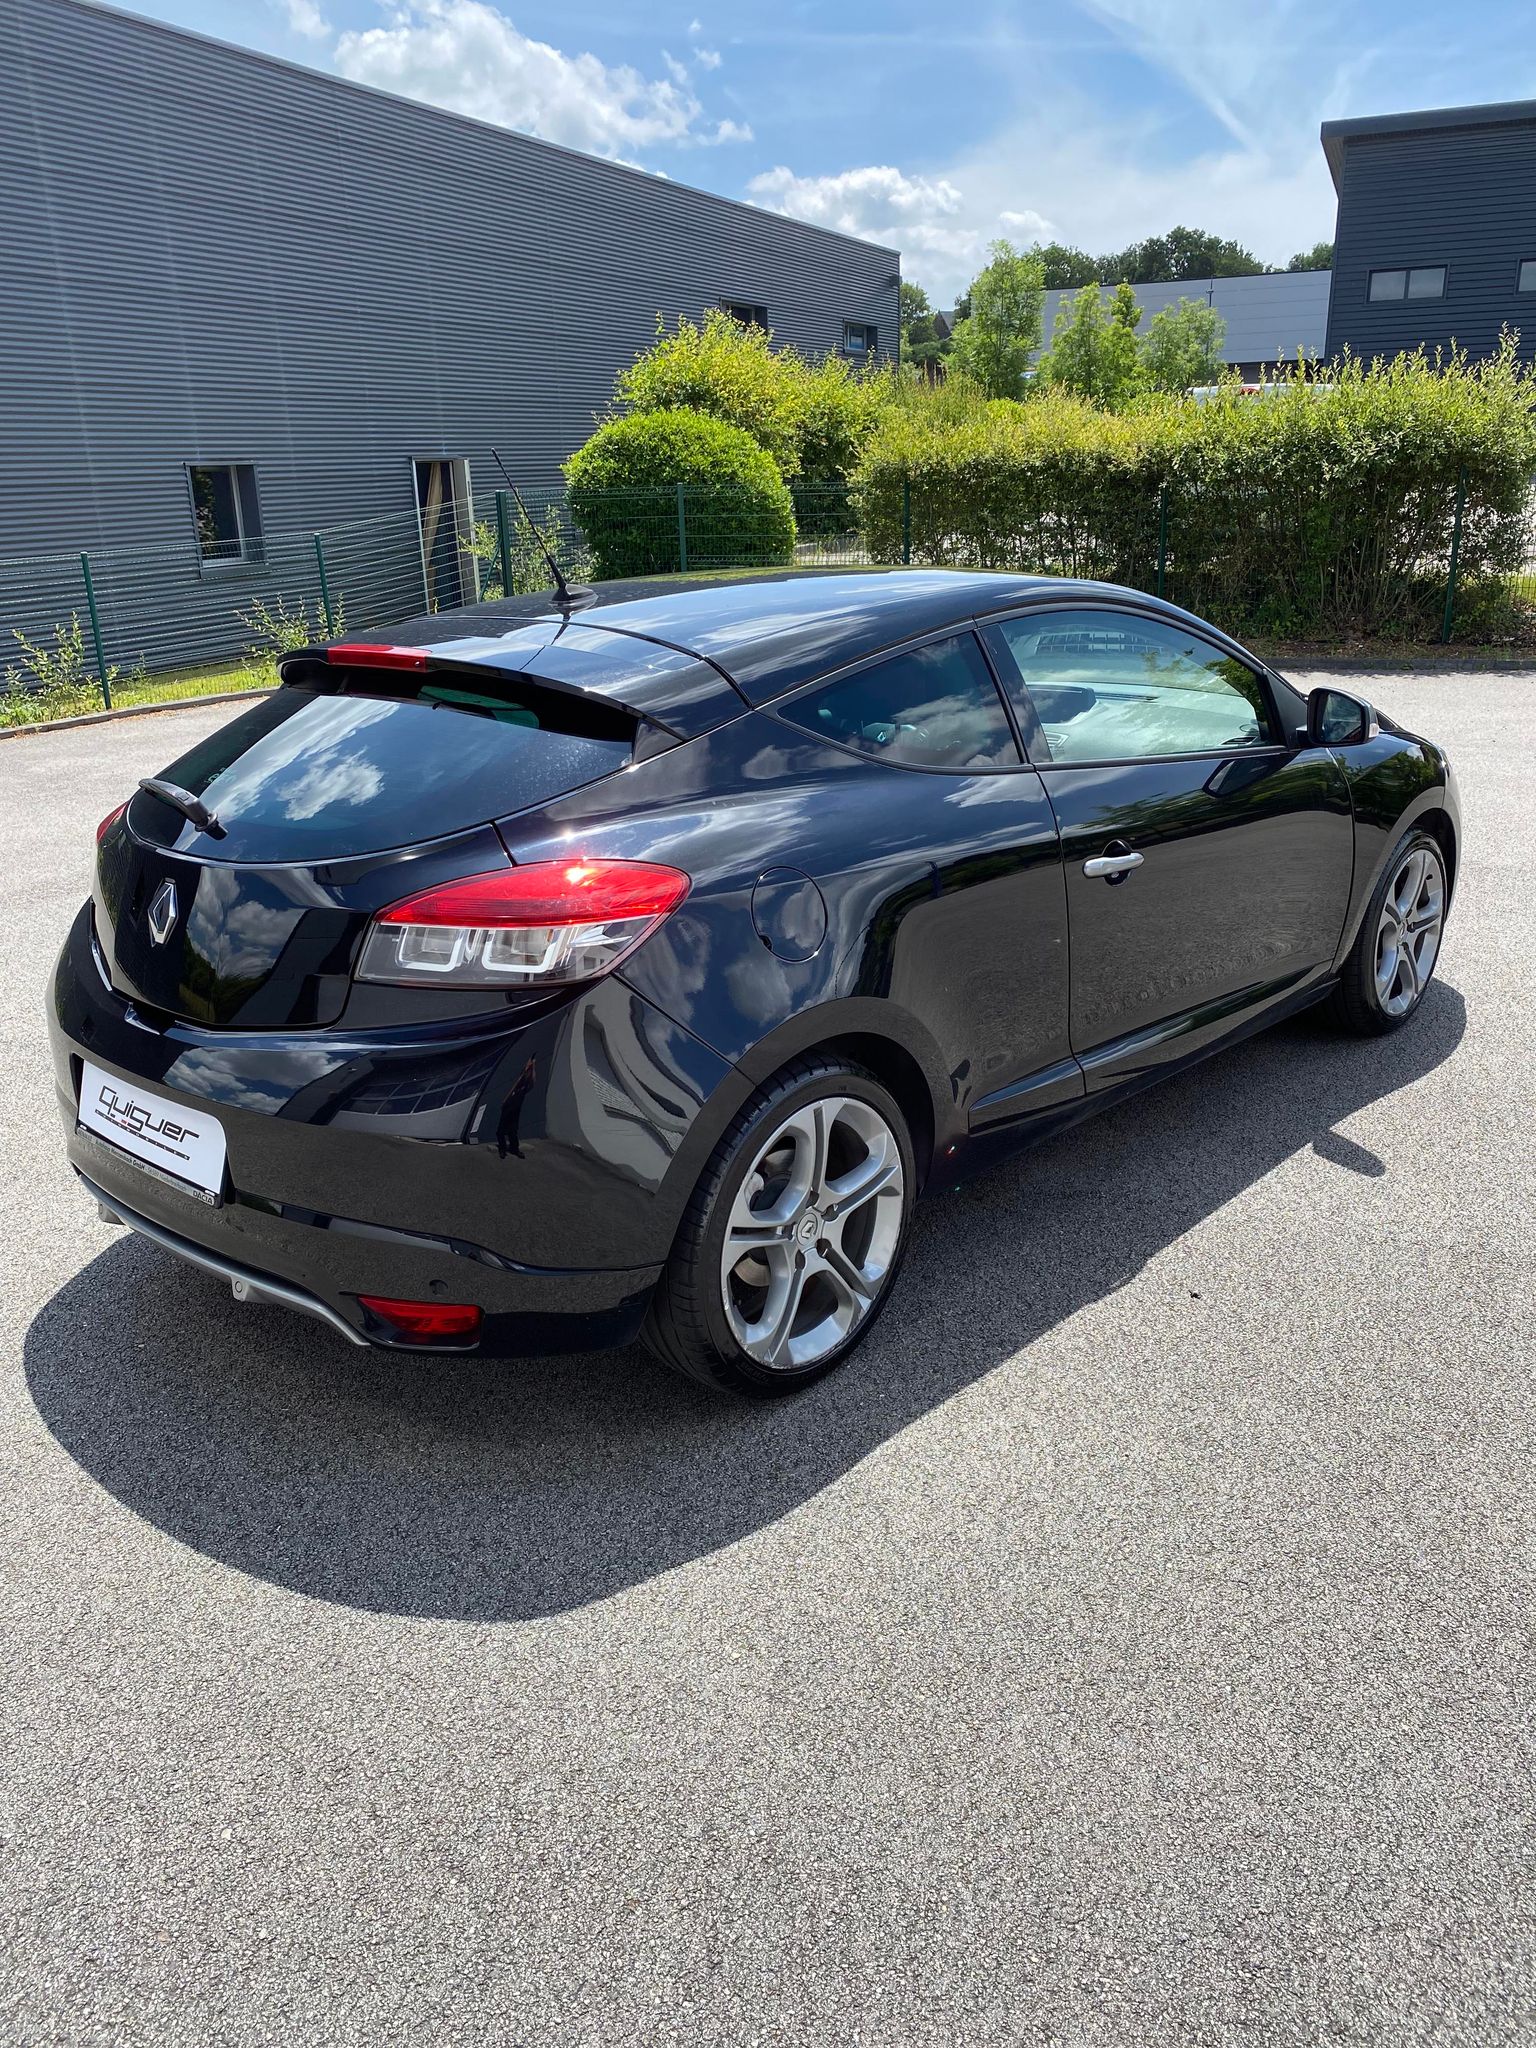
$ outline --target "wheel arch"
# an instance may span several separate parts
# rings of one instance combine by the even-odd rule
[[[1434,836],[1440,846],[1446,864],[1446,898],[1448,906],[1454,895],[1456,886],[1459,846],[1456,824],[1449,811],[1441,807],[1426,810],[1415,822]]]

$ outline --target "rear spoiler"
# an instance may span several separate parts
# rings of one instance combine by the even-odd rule
[[[276,663],[282,684],[338,694],[371,686],[381,695],[420,695],[436,703],[494,715],[498,709],[525,708],[546,725],[587,737],[630,740],[638,760],[672,747],[683,737],[666,720],[609,692],[598,693],[572,682],[528,673],[522,666],[470,659],[448,650],[379,642],[338,642],[294,650],[281,655]]]
[[[563,699],[619,708],[658,732],[686,741],[730,721],[749,707],[735,684],[719,665],[686,648],[601,625],[595,618],[564,620],[545,617],[503,632],[474,635],[434,632],[436,620],[426,619],[406,625],[400,642],[361,640],[304,648],[279,658],[283,680],[302,678],[312,687],[336,687],[336,670],[355,675],[353,687],[361,687],[361,671],[369,671],[381,681],[388,670],[435,674],[440,670],[480,676],[518,677]]]

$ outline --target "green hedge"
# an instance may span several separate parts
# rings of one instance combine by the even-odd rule
[[[1528,503],[1536,460],[1533,378],[1507,344],[1491,362],[1432,364],[1419,354],[1368,367],[1351,361],[1253,398],[1229,387],[1204,406],[1189,400],[1153,400],[1120,415],[1099,411],[1061,392],[977,407],[894,407],[883,420],[853,477],[853,506],[876,560],[978,567],[1002,567],[1155,587],[1161,552],[1166,594],[1235,630],[1425,637],[1437,627],[1444,600],[1459,479],[1466,478],[1458,574],[1466,612],[1484,608],[1526,556]]]
[[[592,554],[594,575],[602,579],[673,572],[686,568],[783,565],[792,562],[797,528],[790,494],[774,461],[746,431],[715,418],[680,408],[635,414],[606,423],[565,464],[571,512]],[[681,522],[663,487],[686,487],[687,519]],[[698,545],[689,546],[688,522],[697,529]]]

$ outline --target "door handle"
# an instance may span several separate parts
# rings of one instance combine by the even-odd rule
[[[1104,878],[1112,883],[1121,880],[1131,872],[1143,864],[1143,855],[1133,850],[1120,854],[1096,857],[1086,860],[1083,865],[1083,874],[1090,878]]]

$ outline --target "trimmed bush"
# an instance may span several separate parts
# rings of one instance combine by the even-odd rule
[[[565,464],[572,515],[593,555],[594,574],[601,579],[674,572],[685,566],[690,568],[783,565],[793,561],[796,527],[790,494],[772,458],[742,429],[702,413],[673,409],[634,414],[605,424]],[[685,487],[684,531],[680,533],[675,490]],[[693,519],[698,545],[688,544],[687,520]]]
[[[854,478],[852,498],[872,555],[877,561],[900,562],[909,531],[911,562],[963,568],[998,568],[1143,584],[1156,556],[1156,492],[1134,420],[1102,412],[1069,394],[1052,390],[1026,403],[1003,401],[896,408],[879,427]]]
[[[787,351],[776,351],[768,330],[744,324],[722,310],[711,309],[700,324],[683,317],[669,334],[659,318],[655,343],[615,378],[615,398],[636,414],[685,409],[709,415],[745,431],[773,457],[782,474],[793,475],[798,469],[799,437],[788,364],[799,362]]]
[[[743,429],[769,454],[790,485],[822,486],[845,483],[893,393],[895,378],[887,368],[859,369],[837,355],[812,363],[789,348],[774,348],[771,334],[714,309],[697,324],[683,317],[670,333],[659,322],[656,342],[615,380],[616,401],[638,412],[685,409],[703,413]],[[808,500],[846,529],[846,500],[818,487]]]
[[[1507,343],[1489,362],[1429,362],[1421,352],[1368,366],[1348,360],[1254,399],[1232,384],[1203,407],[1189,400],[1148,399],[1125,414],[1108,414],[1056,390],[1025,403],[962,409],[899,405],[883,416],[854,476],[853,501],[876,560],[901,561],[909,531],[912,562],[1016,569],[1155,587],[1161,536],[1166,532],[1165,594],[1234,630],[1427,637],[1437,628],[1444,599],[1459,477],[1466,476],[1458,578],[1467,613],[1524,560],[1531,479],[1536,470],[1536,384]]]

